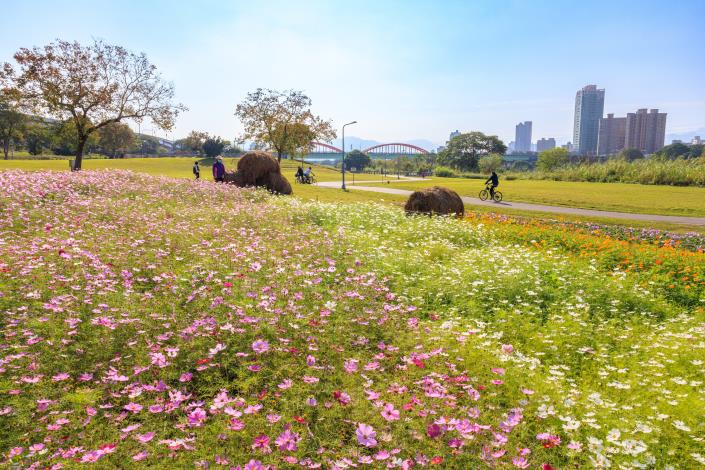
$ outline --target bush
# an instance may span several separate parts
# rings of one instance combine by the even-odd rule
[[[457,175],[454,170],[448,167],[442,166],[437,166],[434,171],[434,175],[440,177],[457,177]]]
[[[540,170],[549,171],[554,170],[567,164],[569,160],[568,151],[563,148],[554,148],[540,152],[538,156],[537,166]]]
[[[591,164],[576,164],[550,170],[539,170],[530,172],[514,173],[515,176],[531,179],[545,179],[565,181],[613,182],[683,186],[705,186],[705,158],[668,160],[655,158],[637,160],[630,162],[620,159],[609,160],[603,163]]]

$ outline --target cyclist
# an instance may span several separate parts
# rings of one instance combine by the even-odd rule
[[[312,182],[312,177],[314,176],[312,170],[311,166],[310,166],[304,171],[304,175],[305,181],[309,184],[313,183]]]
[[[491,185],[489,190],[490,192],[490,199],[494,201],[495,188],[499,185],[499,180],[498,176],[495,171],[492,171],[491,175],[490,176],[486,181],[485,183],[486,185],[491,182]]]
[[[302,167],[300,166],[299,165],[295,175],[295,180],[296,178],[297,182],[302,183],[305,181],[303,179],[304,175],[304,171]]]

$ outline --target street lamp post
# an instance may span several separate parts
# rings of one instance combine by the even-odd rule
[[[357,124],[357,121],[353,121],[348,123],[347,123],[342,126],[342,152],[343,150],[342,159],[342,184],[341,188],[346,191],[345,178],[345,157],[346,153],[345,144],[345,127],[349,125]]]

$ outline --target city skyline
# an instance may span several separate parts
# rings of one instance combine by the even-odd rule
[[[658,108],[668,113],[667,134],[701,133],[705,126],[705,88],[700,83],[705,75],[705,62],[699,58],[697,44],[705,43],[705,34],[697,20],[705,15],[705,3],[687,0],[664,6],[658,1],[610,3],[610,15],[593,15],[603,1],[580,6],[553,2],[443,2],[364,2],[354,5],[337,2],[314,1],[303,4],[274,1],[257,3],[205,1],[198,5],[185,2],[105,2],[98,10],[85,0],[13,2],[3,8],[7,23],[0,32],[0,62],[10,61],[19,48],[45,45],[57,38],[89,42],[96,37],[136,52],[145,52],[166,79],[175,83],[176,98],[191,109],[179,117],[173,133],[156,132],[157,136],[182,137],[194,128],[231,139],[242,130],[233,113],[236,104],[257,87],[304,90],[313,100],[313,110],[339,128],[342,123],[357,119],[355,134],[380,142],[424,139],[443,146],[450,130],[479,131],[512,141],[515,123],[531,119],[535,136],[555,137],[558,145],[572,140],[575,90],[593,82],[608,91],[608,111],[620,116],[641,108]],[[536,68],[537,55],[552,58],[553,67]],[[28,24],[32,24],[31,40],[24,32]],[[148,123],[141,130],[151,133]]]

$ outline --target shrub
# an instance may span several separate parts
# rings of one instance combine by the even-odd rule
[[[442,166],[437,166],[434,171],[434,175],[440,177],[457,177],[457,175],[454,170],[448,167]]]
[[[657,158],[650,158],[637,160],[630,162],[620,159],[609,160],[603,163],[571,165],[550,170],[539,170],[532,172],[516,173],[522,177],[532,179],[545,179],[565,181],[612,182],[671,185],[678,186],[705,186],[705,158],[668,160]]]
[[[554,170],[567,164],[569,160],[567,150],[563,148],[554,148],[540,152],[538,156],[537,167],[542,170],[547,171]]]

